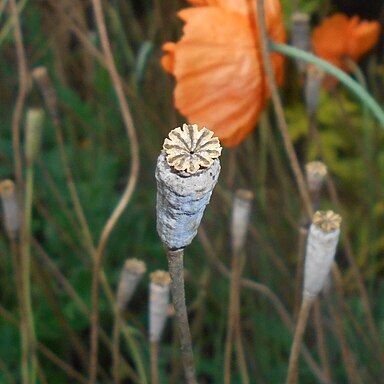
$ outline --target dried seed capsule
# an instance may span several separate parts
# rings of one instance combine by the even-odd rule
[[[146,266],[144,262],[134,258],[130,259],[127,259],[122,270],[117,292],[117,306],[119,311],[123,311],[126,307],[136,289],[137,286],[143,275],[146,271]]]
[[[293,47],[309,52],[311,50],[310,33],[310,19],[309,15],[304,13],[298,12],[294,12],[292,16],[292,35],[291,37]],[[306,69],[306,62],[301,60],[297,60],[298,69],[301,73],[305,73]]]
[[[56,120],[59,118],[58,113],[58,104],[56,92],[54,88],[48,73],[46,67],[42,66],[36,68],[32,71],[32,75],[36,82],[43,96],[46,105],[52,117]]]
[[[305,264],[304,285],[303,294],[307,296],[314,297],[318,295],[324,286],[330,271],[335,256],[336,248],[338,243],[340,232],[341,217],[332,211],[319,211],[314,214],[308,237],[307,243]]]
[[[40,149],[41,137],[44,115],[43,109],[39,108],[32,108],[27,111],[25,130],[26,128],[25,148],[25,152],[26,160],[28,165],[32,165],[36,159],[39,153]]]
[[[5,180],[0,183],[0,194],[2,202],[3,210],[4,221],[4,225],[7,231],[8,235],[11,239],[15,239],[17,237],[20,227],[19,207],[17,199],[16,191],[14,182],[10,180]]]
[[[232,250],[236,254],[243,248],[245,241],[249,223],[250,216],[253,197],[253,193],[248,190],[243,190],[241,189],[236,191],[235,197],[233,203],[231,225]]]
[[[221,147],[217,138],[212,137],[213,133],[205,128],[198,130],[197,125],[190,125],[184,124],[183,129],[177,128],[170,132],[169,138],[165,140],[163,148],[158,158],[156,171],[157,189],[157,230],[161,239],[168,249],[174,250],[184,248],[191,243],[197,232],[204,210],[210,199],[213,189],[217,182],[220,170],[220,163],[218,159],[221,153]]]
[[[169,273],[164,271],[156,271],[150,275],[150,304],[149,309],[150,315],[149,328],[150,342],[159,342],[165,325],[168,314],[168,308],[170,301],[170,287],[171,279]]]
[[[308,65],[307,70],[307,74],[305,82],[305,86],[304,95],[307,112],[309,116],[313,116],[316,112],[318,107],[322,83],[325,75],[324,70],[316,66],[312,65]]]
[[[306,181],[309,193],[310,193],[312,204],[317,205],[319,198],[320,192],[326,176],[327,174],[327,167],[323,162],[319,161],[313,161],[306,164],[305,168],[306,174]]]

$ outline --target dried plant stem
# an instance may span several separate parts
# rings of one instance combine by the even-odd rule
[[[300,308],[300,303],[302,295],[303,273],[304,267],[305,253],[306,241],[308,234],[307,228],[302,224],[299,229],[298,253],[295,278],[295,288],[294,299],[293,314],[293,318],[296,319]]]
[[[345,253],[353,274],[354,274],[361,297],[364,308],[364,312],[366,316],[367,325],[377,351],[379,352],[380,360],[384,362],[384,354],[383,347],[381,343],[381,339],[373,316],[369,296],[364,281],[357,264],[349,236],[347,231],[342,231],[341,234],[344,246]],[[325,180],[328,192],[332,202],[336,209],[343,214],[342,206],[333,180],[330,174],[328,174]],[[322,146],[318,129],[316,124],[314,124],[313,130],[320,154],[324,159],[324,150]]]
[[[172,298],[176,314],[176,318],[179,331],[180,340],[183,364],[186,378],[188,384],[197,384],[193,355],[192,345],[186,305],[185,300],[184,280],[183,257],[184,250],[182,249],[174,251],[166,248],[168,259],[168,265],[171,278],[171,288]]]
[[[113,348],[112,352],[113,374],[114,384],[119,384],[120,382],[120,334],[121,316],[118,310],[117,309],[115,316],[113,328],[112,343]]]
[[[31,291],[31,249],[30,245],[31,233],[31,219],[33,195],[33,186],[34,174],[32,165],[28,164],[27,166],[26,173],[24,215],[25,236],[21,248],[22,285],[23,287],[23,299],[26,311],[26,317],[28,329],[29,347],[29,352],[31,361],[30,382],[33,384],[36,379],[38,364],[36,349],[36,337],[34,321]]]
[[[338,302],[336,309],[331,300],[328,300],[328,304],[330,312],[332,316],[335,326],[335,332],[338,340],[340,344],[341,353],[349,383],[354,384],[360,384],[363,382],[361,378],[356,364],[356,360],[354,355],[348,344],[344,329],[345,327],[343,323],[344,305],[342,282],[341,276],[339,270],[334,263],[332,270],[335,284],[336,292],[336,297]]]
[[[82,314],[88,319],[90,320],[90,312],[87,306],[79,295],[52,260],[46,253],[39,243],[35,239],[31,239],[33,244],[44,265],[57,283],[66,291]],[[106,347],[113,353],[113,347],[109,337],[101,327],[99,327],[100,337]],[[123,359],[121,359],[128,374],[134,383],[140,383],[140,381],[136,374],[133,370],[131,366]]]
[[[40,352],[55,365],[63,370],[68,376],[74,379],[83,384],[88,384],[87,379],[74,369],[67,363],[62,360],[50,350],[46,346],[38,341],[37,346]],[[0,304],[0,314],[6,321],[15,326],[17,326],[18,322],[16,318],[7,310]]]
[[[264,14],[264,0],[256,0],[257,4],[257,23],[259,27],[261,50],[265,73],[267,78],[276,115],[280,131],[292,170],[295,176],[301,198],[307,214],[309,218],[313,216],[313,210],[308,191],[307,190],[304,177],[302,172],[291,140],[289,136],[288,127],[284,116],[284,112],[274,76],[268,46],[268,39]]]
[[[26,315],[25,311],[25,307],[23,303],[23,288],[22,286],[20,262],[18,258],[18,244],[15,238],[11,238],[11,251],[12,261],[15,279],[16,292],[17,296],[20,315],[21,347],[22,351],[21,364],[21,369],[23,381],[23,384],[27,384],[28,374],[28,333]]]
[[[224,384],[229,384],[231,381],[231,370],[232,340],[235,340],[236,349],[238,361],[243,383],[248,383],[249,381],[241,338],[240,321],[240,283],[242,270],[245,263],[245,254],[243,253],[232,255],[232,264],[230,276],[230,291],[228,315],[228,322],[225,349],[224,380]]]
[[[151,384],[159,384],[159,380],[158,363],[158,350],[159,346],[158,342],[154,341],[152,341],[150,345],[151,355]]]
[[[101,268],[104,251],[110,234],[116,223],[129,201],[136,185],[139,171],[139,151],[137,139],[132,117],[126,100],[120,78],[115,65],[109,41],[102,8],[101,0],[92,0],[96,23],[107,65],[119,102],[127,133],[130,140],[132,160],[131,164],[130,175],[124,192],[118,204],[104,226],[98,245],[94,263],[92,282],[92,306],[91,329],[91,338],[90,342],[91,346],[90,359],[90,384],[96,383],[96,371],[98,356],[98,296],[99,272]]]
[[[242,278],[240,281],[241,286],[252,290],[266,297],[270,303],[274,306],[277,312],[289,331],[293,334],[294,332],[294,324],[289,313],[277,295],[268,287],[263,284],[248,279]],[[199,237],[205,251],[210,261],[217,269],[221,274],[227,278],[230,278],[231,273],[222,262],[218,260],[211,244],[203,228],[201,226],[199,232]],[[320,368],[312,357],[306,346],[303,344],[301,345],[303,356],[308,365],[321,383],[327,384],[323,373]]]
[[[298,320],[295,331],[294,338],[291,348],[288,371],[286,382],[286,384],[296,384],[298,380],[298,373],[299,353],[307,322],[310,310],[313,302],[313,298],[305,295],[303,295],[303,299],[298,318]]]
[[[12,138],[15,174],[16,179],[18,200],[19,207],[23,207],[23,197],[22,193],[23,187],[22,162],[20,140],[20,122],[23,108],[27,91],[27,68],[24,49],[22,34],[18,12],[16,0],[10,0],[9,4],[13,20],[13,26],[16,49],[18,67],[19,87],[16,103],[12,118]],[[30,384],[29,367],[29,335],[27,309],[24,301],[21,296],[20,307],[21,316],[22,356],[22,380],[23,384]],[[21,224],[20,244],[22,245],[25,235],[25,227]],[[22,292],[22,296],[25,297],[24,288],[22,280],[20,280]],[[22,209],[20,209],[20,222],[23,223],[23,218]]]
[[[317,335],[318,347],[321,363],[327,383],[332,383],[331,368],[327,350],[324,330],[323,321],[321,310],[321,303],[319,298],[316,298],[314,304],[314,323]]]

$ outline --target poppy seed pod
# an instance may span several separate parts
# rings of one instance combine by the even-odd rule
[[[310,22],[310,18],[308,14],[303,13],[299,12],[294,12],[292,16],[292,37],[291,35],[292,44],[294,47],[302,50],[308,52],[311,50]],[[301,73],[305,73],[307,63],[301,60],[297,60],[298,69]]]
[[[313,65],[308,65],[307,70],[307,76],[305,82],[304,96],[307,112],[309,116],[314,116],[317,110],[319,102],[321,87],[325,74],[324,70],[320,68]]]
[[[16,238],[20,228],[19,207],[17,199],[16,191],[14,182],[10,180],[5,180],[0,183],[0,194],[3,208],[4,224],[7,231],[8,235],[12,240]]]
[[[171,279],[169,273],[164,271],[155,271],[150,276],[150,303],[149,307],[150,317],[149,326],[150,342],[159,342],[163,331],[168,314],[168,308],[170,300],[170,287]]]
[[[25,130],[26,128],[25,147],[25,152],[26,160],[28,165],[32,165],[35,161],[39,153],[40,149],[42,129],[44,116],[44,111],[40,108],[32,108],[28,109],[26,117],[26,123]]]
[[[175,250],[184,248],[191,243],[197,232],[204,210],[210,199],[213,189],[217,182],[221,167],[218,158],[221,153],[221,147],[217,138],[213,137],[213,133],[205,128],[198,130],[197,125],[190,125],[184,124],[182,130],[180,127],[173,130],[169,133],[169,138],[165,140],[163,148],[158,158],[156,171],[157,189],[157,231],[164,245],[171,250]]]
[[[56,119],[58,119],[58,102],[56,92],[54,88],[46,68],[47,67],[41,66],[36,68],[32,71],[32,75],[38,86],[41,92],[45,102],[50,114]]]
[[[232,211],[231,226],[232,249],[235,254],[242,249],[244,245],[249,224],[252,203],[253,197],[253,193],[248,190],[237,190],[234,198]]]
[[[123,311],[127,305],[136,289],[137,286],[143,275],[146,271],[146,267],[144,262],[134,258],[130,259],[127,259],[122,270],[117,292],[117,306],[119,311]]]
[[[307,187],[311,197],[312,203],[316,204],[319,197],[320,192],[326,176],[327,174],[327,167],[323,162],[319,161],[314,161],[307,163],[305,167]]]
[[[340,229],[341,217],[332,211],[318,211],[314,214],[307,241],[306,252],[303,295],[310,297],[316,297],[324,287],[334,259],[340,233]]]

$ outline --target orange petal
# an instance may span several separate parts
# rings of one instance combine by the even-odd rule
[[[263,98],[263,86],[254,36],[248,19],[240,14],[216,7],[205,7],[182,10],[179,15],[186,23],[183,36],[178,44],[175,53],[175,63],[174,72],[177,82],[175,90],[175,103],[180,112],[187,117],[190,122],[205,126],[215,132],[225,145],[229,146],[238,144],[255,126],[260,111],[265,102]]]
[[[176,44],[171,42],[166,42],[162,47],[163,51],[167,53],[161,58],[161,64],[166,71],[172,74],[174,73],[174,63],[175,57],[174,59],[175,54]]]
[[[349,58],[350,56],[353,60],[357,61],[366,53],[370,50],[377,44],[380,35],[381,27],[379,22],[373,21],[372,22],[366,21],[362,21],[357,24],[351,25],[349,32],[348,46],[347,49]]]
[[[342,66],[342,57],[346,55],[347,51],[347,41],[348,37],[347,33],[348,29],[348,18],[343,14],[336,14],[322,21],[321,25],[314,29],[312,37],[312,44],[315,54],[324,59],[338,66]]]

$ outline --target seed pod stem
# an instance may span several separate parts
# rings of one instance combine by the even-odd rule
[[[290,354],[288,372],[286,382],[286,384],[297,384],[298,376],[298,362],[300,349],[305,330],[309,315],[310,311],[314,298],[309,296],[304,295],[298,318],[298,321],[295,330],[295,332]]]
[[[168,258],[168,265],[171,278],[171,289],[179,333],[181,346],[182,358],[186,379],[188,384],[197,384],[190,331],[186,305],[185,301],[184,282],[183,253],[184,253],[183,249],[175,250],[166,249]]]
[[[182,356],[186,379],[188,384],[197,384],[196,378],[191,339],[185,300],[183,260],[184,248],[191,243],[197,232],[206,206],[209,202],[213,189],[218,180],[220,169],[220,163],[218,159],[222,150],[218,138],[214,137],[212,132],[205,128],[199,130],[196,124],[192,125],[184,124],[182,128],[178,127],[171,131],[164,142],[162,150],[158,158],[156,170],[157,190],[157,230],[167,252],[169,269],[172,281],[171,286],[172,296],[180,337]]]
[[[164,271],[157,271],[151,274],[150,293],[150,303],[149,307],[150,317],[149,327],[150,325],[149,333],[151,353],[151,380],[152,384],[159,384],[158,359],[158,349],[160,340],[168,314],[170,285],[171,279],[169,273]]]
[[[286,384],[296,384],[298,379],[298,369],[299,353],[310,309],[314,300],[323,288],[331,269],[335,254],[337,244],[339,239],[341,218],[340,216],[331,211],[317,211],[313,216],[311,225],[307,241],[303,293],[303,299],[300,310],[290,355]]]

